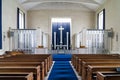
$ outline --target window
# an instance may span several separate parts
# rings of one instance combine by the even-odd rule
[[[98,29],[105,29],[105,9],[104,9],[99,13],[98,14]]]
[[[2,0],[0,0],[0,49],[2,49]]]
[[[20,29],[24,29],[25,27],[25,13],[21,10],[18,8],[17,13],[17,28]]]
[[[25,29],[25,13],[21,10],[18,8],[17,9],[17,29]],[[21,43],[23,43],[25,38],[24,37],[22,34],[22,33],[18,35],[18,48],[20,48]]]

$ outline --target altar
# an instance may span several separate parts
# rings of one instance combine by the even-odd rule
[[[58,23],[56,27],[56,23],[53,24],[52,33],[52,42],[51,46],[52,50],[70,50],[71,46],[70,39],[70,24],[68,23],[63,23],[58,25]]]

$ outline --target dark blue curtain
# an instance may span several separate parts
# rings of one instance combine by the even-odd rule
[[[68,38],[68,45],[69,43],[68,47],[70,50],[70,44],[71,46],[70,41],[70,23],[68,22],[60,22],[62,23],[58,22],[53,22],[52,25],[52,44],[54,47],[54,32],[56,32],[56,45],[60,45],[60,30],[59,29],[61,25],[64,29],[62,32],[62,38],[63,44],[61,45],[67,45],[67,31],[69,33]],[[52,49],[54,49],[53,47]]]
[[[2,49],[2,0],[0,0],[0,49]]]

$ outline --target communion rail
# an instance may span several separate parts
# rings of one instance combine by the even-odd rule
[[[76,35],[76,48],[81,48],[82,50],[84,46],[85,50],[83,50],[87,53],[108,53],[110,51],[111,47],[111,40],[113,36],[113,31],[111,30],[106,30],[92,29],[87,29],[82,31]]]
[[[10,32],[10,37],[11,35],[10,39],[11,45],[12,50],[17,51],[23,51],[29,53],[33,53],[35,50],[35,40],[36,36],[35,38],[36,34],[35,31],[37,30],[35,29],[11,29]]]

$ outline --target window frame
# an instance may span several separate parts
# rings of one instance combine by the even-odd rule
[[[25,29],[25,13],[20,8],[17,8],[17,29]],[[23,24],[21,28],[20,24],[22,23]],[[23,16],[19,15],[22,14]],[[21,18],[23,21],[21,21]],[[21,16],[22,18],[19,17]],[[21,22],[20,22],[21,21]]]
[[[105,9],[104,9],[98,13],[97,16],[97,29],[100,29],[100,23],[99,25],[100,21],[99,22],[100,18],[101,12],[103,14],[102,18],[103,16],[102,24],[103,22],[102,27],[102,29],[105,30]]]

